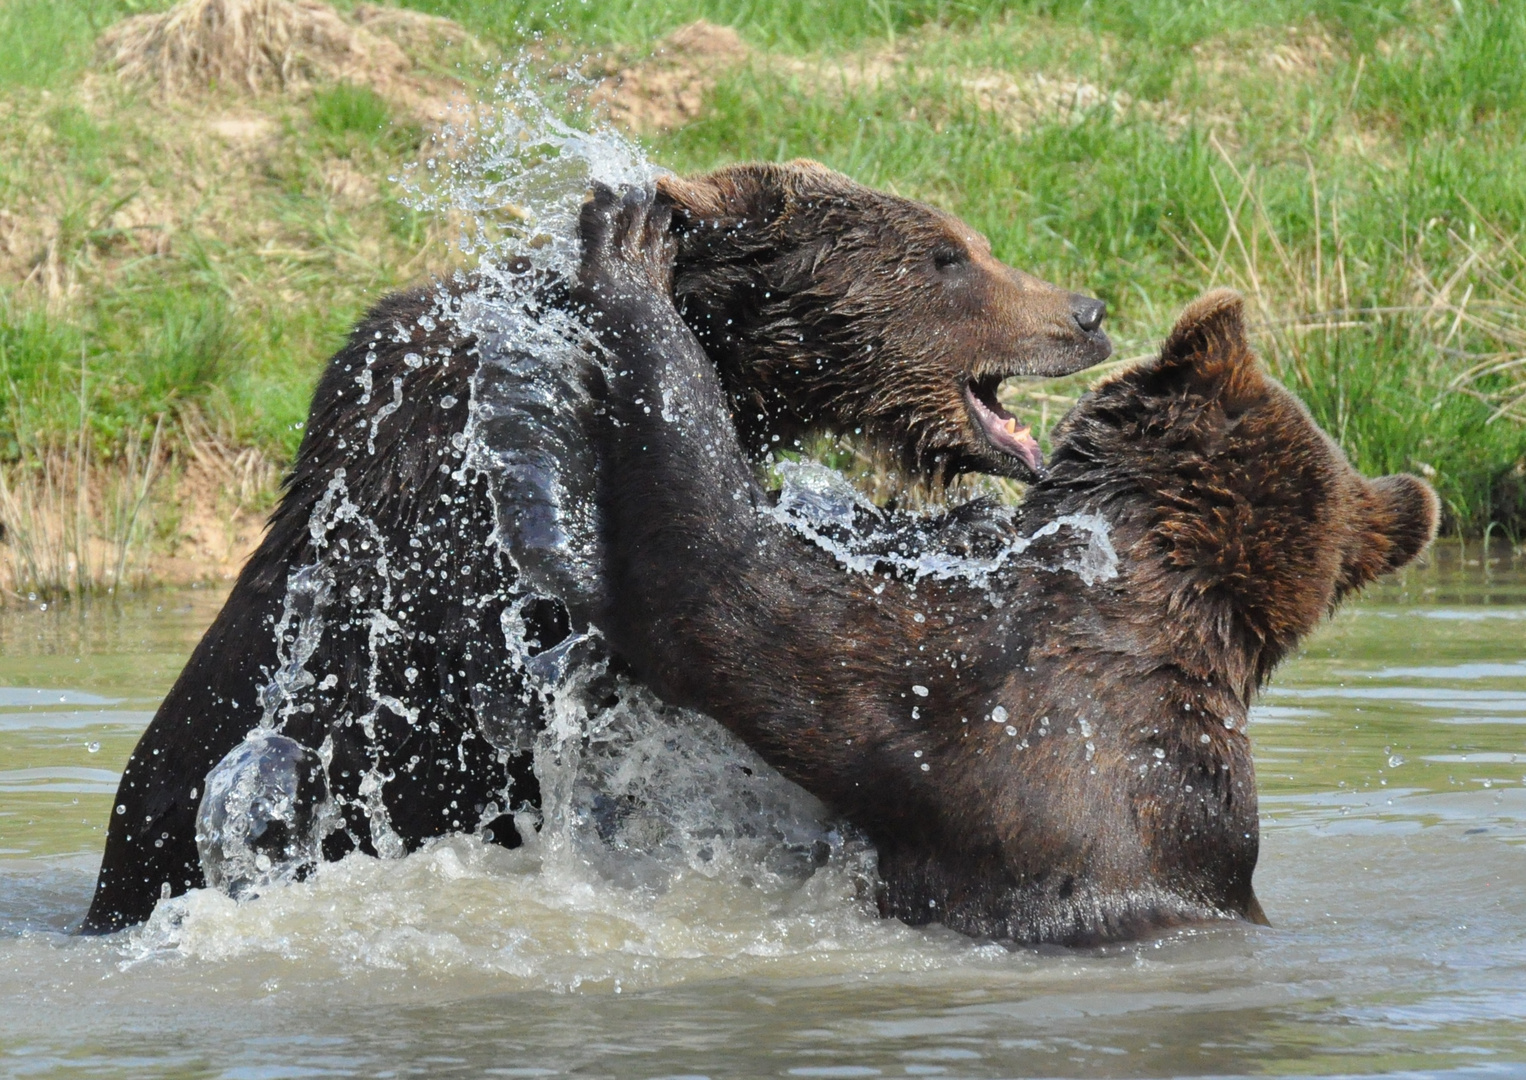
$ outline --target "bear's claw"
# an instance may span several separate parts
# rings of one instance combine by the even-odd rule
[[[579,229],[583,250],[579,276],[582,289],[604,301],[631,299],[653,289],[671,295],[677,247],[671,236],[672,206],[665,200],[657,200],[653,189],[639,186],[626,189],[622,195],[603,183],[594,182],[592,197],[585,203],[580,214]]]

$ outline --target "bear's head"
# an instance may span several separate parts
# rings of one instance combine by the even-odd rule
[[[1056,429],[1051,472],[1036,494],[1042,502],[1093,507],[1111,522],[1122,565],[1119,593],[1149,619],[1151,633],[1182,663],[1225,677],[1245,701],[1281,658],[1345,596],[1416,558],[1436,533],[1439,503],[1430,485],[1411,475],[1393,475],[1370,480],[1359,474],[1297,399],[1267,375],[1247,343],[1241,297],[1222,289],[1198,299],[1184,311],[1156,359],[1114,377],[1089,393]]]
[[[1008,376],[1059,376],[1099,363],[1112,349],[1100,326],[1105,306],[1003,265],[992,256],[988,242],[957,218],[920,203],[869,189],[812,161],[743,165],[695,177],[663,177],[658,195],[671,203],[678,248],[674,292],[683,316],[713,358],[733,402],[741,436],[750,451],[821,429],[862,436],[919,478],[946,478],[971,470],[1031,480],[1042,464],[1037,442],[997,403],[997,388]]]

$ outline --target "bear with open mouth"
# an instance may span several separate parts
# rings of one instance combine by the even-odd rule
[[[103,933],[146,920],[159,900],[205,883],[200,847],[223,845],[218,806],[240,806],[244,857],[300,867],[353,850],[400,855],[436,835],[478,829],[511,846],[520,840],[509,810],[539,801],[530,752],[540,718],[527,678],[565,662],[584,610],[598,602],[601,557],[591,513],[595,472],[586,436],[585,354],[552,332],[543,352],[522,335],[568,322],[570,283],[529,263],[491,283],[466,278],[383,299],[331,360],[317,388],[297,459],[263,541],[128,761],[113,806],[97,889],[83,929]],[[818,430],[858,434],[916,476],[934,481],[973,470],[1031,480],[1039,463],[1037,444],[996,403],[995,388],[1009,375],[1065,375],[1108,357],[1102,305],[996,262],[985,240],[952,215],[871,189],[811,162],[733,166],[658,183],[675,252],[669,297],[710,363],[752,457]],[[323,819],[331,793],[338,818]]]
[[[607,599],[596,619],[616,651],[664,700],[711,714],[777,768],[865,831],[878,850],[881,914],[1014,942],[1089,945],[1207,920],[1266,921],[1251,885],[1258,854],[1257,792],[1246,722],[1254,696],[1279,662],[1348,595],[1415,558],[1435,535],[1436,494],[1415,476],[1361,477],[1295,398],[1266,375],[1247,342],[1241,298],[1225,290],[1208,294],[1185,309],[1156,358],[1115,376],[1085,395],[1057,427],[1050,466],[1013,516],[991,515],[1008,549],[974,574],[932,575],[894,559],[868,560],[790,528],[755,481],[712,363],[670,297],[674,251],[664,206],[635,190],[621,199],[605,192],[584,210],[584,261],[577,295],[593,313],[609,357],[604,422],[596,424]],[[1097,534],[1089,522],[1106,530],[1107,560],[1085,557]]]

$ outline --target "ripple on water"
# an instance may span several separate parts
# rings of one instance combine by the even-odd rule
[[[1526,789],[1352,788],[1270,792],[1258,889],[1277,927],[1192,930],[1097,952],[1007,949],[876,919],[864,891],[863,867],[840,855],[808,875],[672,872],[656,888],[606,873],[593,851],[504,850],[461,836],[395,862],[354,856],[301,883],[241,905],[204,889],[163,905],[146,927],[102,940],[61,934],[87,902],[99,838],[81,826],[57,854],[0,860],[0,1008],[7,1018],[0,1048],[31,1067],[153,1077],[237,1060],[239,1075],[520,1075],[528,1068],[627,1075],[609,1062],[639,1063],[644,1074],[756,1075],[854,1069],[876,1074],[998,1076],[1029,1070],[1082,1075],[1248,1073],[1281,1061],[1283,1071],[1383,1071],[1398,1062],[1417,1070],[1510,1059],[1524,1044],[1518,1002],[1526,990],[1526,866],[1516,840],[1526,819]],[[1304,780],[1319,779],[1316,759],[1365,720],[1338,696],[1267,727],[1262,737]],[[1303,754],[1277,748],[1281,733],[1298,736]],[[1423,710],[1409,734],[1438,730]],[[37,804],[62,811],[60,792]]]

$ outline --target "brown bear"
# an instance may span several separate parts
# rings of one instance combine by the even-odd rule
[[[266,536],[128,761],[113,807],[97,890],[83,929],[104,932],[145,920],[158,900],[204,883],[198,840],[249,861],[305,866],[318,839],[328,859],[353,848],[397,855],[436,835],[473,828],[512,846],[520,840],[508,810],[539,801],[530,752],[539,722],[537,682],[598,647],[577,630],[598,583],[596,538],[590,524],[593,470],[584,429],[587,368],[564,279],[526,262],[507,275],[450,281],[381,301],[329,363],[316,391],[303,442]],[[676,252],[671,294],[728,392],[740,427],[759,454],[812,430],[856,431],[928,479],[973,469],[1030,478],[1039,462],[1036,442],[996,404],[995,387],[1008,375],[1063,375],[1107,357],[1102,305],[997,263],[982,237],[945,212],[867,188],[811,162],[736,166],[659,184]],[[227,820],[197,815],[209,783],[218,799],[239,801],[243,833],[230,842]],[[318,819],[330,797],[339,805],[336,832]]]
[[[1215,291],[1186,308],[1157,357],[1086,394],[1057,428],[1050,468],[1013,516],[989,515],[1007,539],[995,557],[950,570],[891,556],[865,566],[841,543],[792,529],[753,480],[712,366],[667,292],[673,250],[663,209],[638,193],[585,208],[582,294],[599,296],[598,322],[610,356],[606,422],[597,425],[607,598],[599,619],[613,648],[667,701],[706,712],[867,833],[878,849],[882,914],[1015,942],[1078,945],[1116,940],[1187,922],[1263,918],[1251,887],[1258,846],[1257,796],[1246,723],[1253,696],[1280,660],[1348,594],[1416,557],[1434,535],[1438,500],[1424,481],[1405,475],[1363,479],[1295,398],[1265,374],[1247,343],[1240,298]],[[666,417],[650,415],[635,402],[665,400]]]

